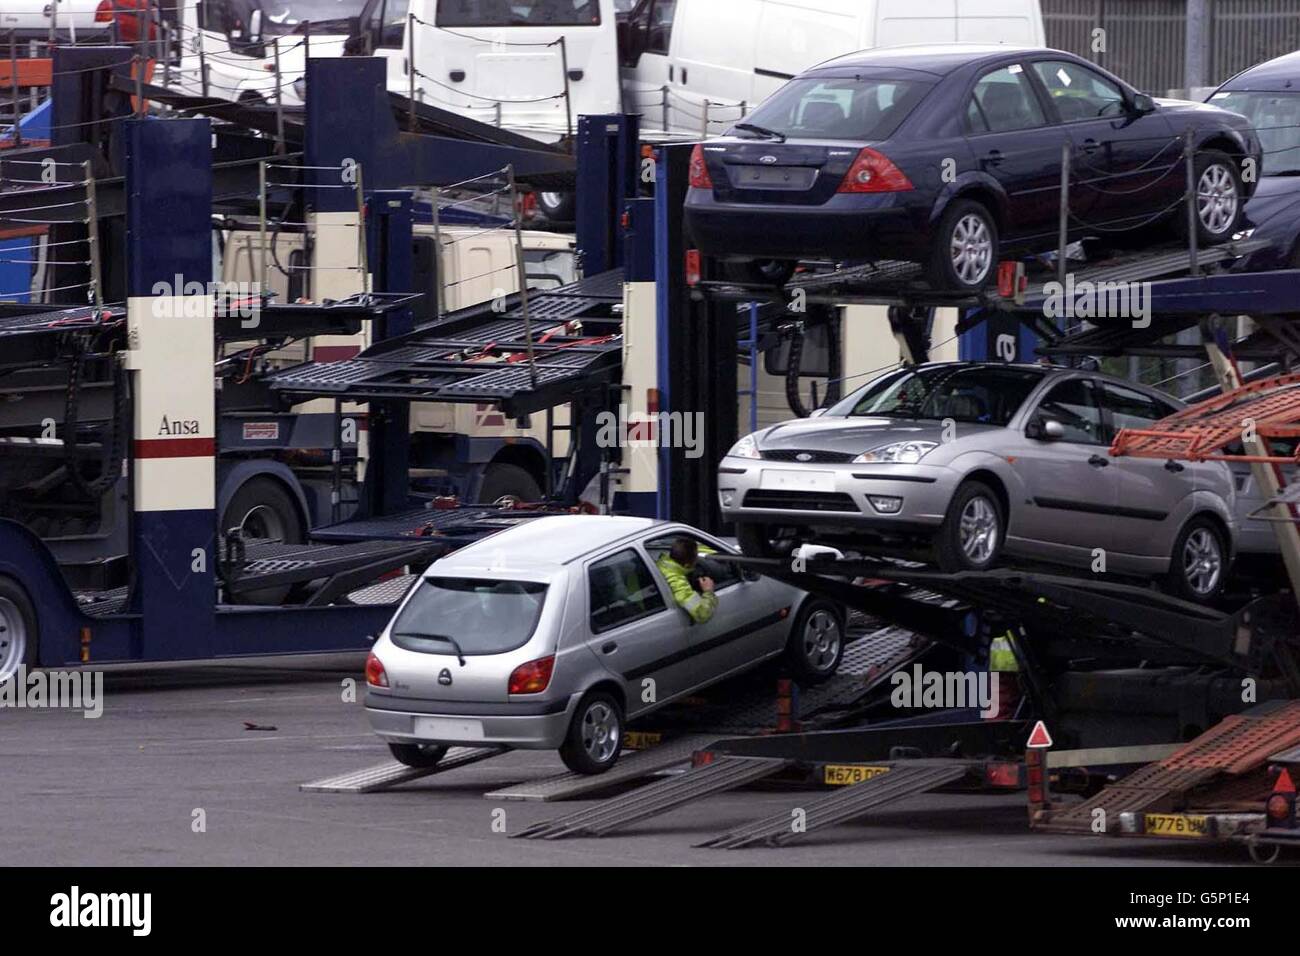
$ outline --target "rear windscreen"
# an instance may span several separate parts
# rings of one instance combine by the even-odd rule
[[[535,630],[546,597],[547,585],[542,583],[464,578],[427,578],[421,582],[392,625],[389,638],[399,647],[418,652],[451,655],[459,651],[467,656],[498,654],[516,649],[527,642]]]
[[[788,137],[858,141],[884,139],[891,135],[930,88],[931,84],[907,80],[848,78],[809,78],[794,79],[766,100],[744,122],[748,124],[783,134]],[[742,129],[734,131],[735,136],[751,135]]]
[[[599,25],[601,21],[598,0],[482,0],[437,0],[436,25],[442,27],[580,26]]]

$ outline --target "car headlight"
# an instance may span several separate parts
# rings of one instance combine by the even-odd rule
[[[896,463],[911,464],[919,462],[924,456],[938,446],[938,442],[914,440],[894,443],[870,450],[854,459],[854,463]]]
[[[728,457],[735,457],[757,459],[762,457],[757,447],[754,435],[750,434],[740,439],[732,448],[728,453]]]

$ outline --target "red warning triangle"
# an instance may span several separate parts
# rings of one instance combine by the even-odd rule
[[[1277,779],[1274,788],[1274,793],[1296,793],[1296,787],[1288,770],[1283,768]]]
[[[1039,720],[1034,727],[1027,743],[1027,747],[1031,749],[1044,749],[1053,747],[1053,741],[1043,721]]]

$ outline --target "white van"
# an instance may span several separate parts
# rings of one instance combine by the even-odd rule
[[[96,14],[102,0],[4,0],[0,5],[0,34],[6,45],[11,31],[18,42],[31,40],[46,41],[53,35],[56,40],[75,42],[100,38],[109,31],[108,21],[97,21]]]
[[[823,61],[847,53],[883,46],[970,41],[1044,46],[1045,38],[1039,0],[639,0],[622,16],[619,31],[625,100],[630,111],[643,114],[642,129],[699,137],[722,132],[794,76]]]

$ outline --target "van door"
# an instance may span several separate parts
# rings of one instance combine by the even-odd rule
[[[758,4],[760,11],[753,66],[752,103],[760,103],[791,79],[812,67],[834,57],[857,51],[861,48],[860,4],[819,4],[815,10],[809,6],[764,0]]]
[[[957,40],[964,42],[994,43],[1024,45],[1042,45],[1041,14],[1037,0],[957,0]]]
[[[933,44],[957,41],[957,0],[878,0],[874,46],[879,47],[913,44]]]
[[[620,55],[625,102],[629,110],[643,114],[642,130],[669,131],[672,127],[672,100],[668,89],[672,39],[679,6],[678,0],[641,0],[629,14],[622,32]]]
[[[740,0],[679,0],[668,72],[671,123],[676,131],[698,136],[719,134],[741,119],[756,105],[753,101],[753,60],[758,24],[753,3]]]

